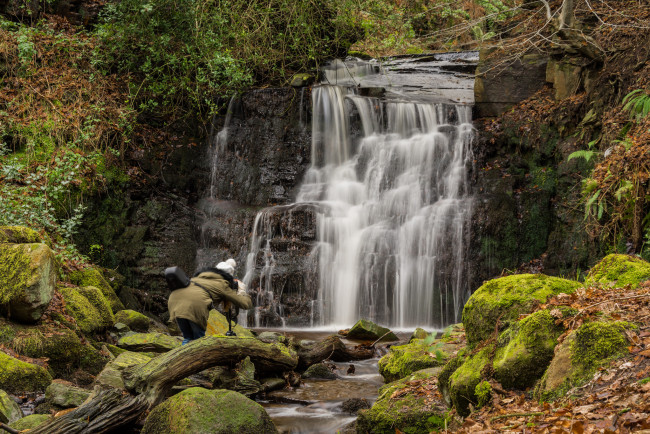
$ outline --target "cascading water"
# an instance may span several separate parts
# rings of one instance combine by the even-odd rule
[[[312,306],[312,319],[324,326],[349,326],[362,317],[393,327],[427,326],[440,327],[458,321],[463,304],[470,293],[465,258],[472,203],[467,190],[467,168],[471,160],[471,143],[473,134],[470,105],[427,102],[423,99],[410,100],[400,91],[384,99],[366,97],[357,94],[358,84],[349,68],[338,65],[324,74],[326,83],[339,83],[343,85],[323,84],[312,89],[312,163],[296,199],[297,204],[317,205],[317,242],[314,253],[318,258],[318,295]],[[259,215],[247,266],[247,283],[251,281],[256,259],[262,249],[267,262],[260,274],[260,284],[271,285],[273,269],[268,226]],[[354,73],[372,76],[380,68],[355,65]],[[263,292],[273,293],[270,286]]]

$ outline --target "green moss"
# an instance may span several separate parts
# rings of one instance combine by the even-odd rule
[[[629,284],[632,288],[637,288],[640,282],[650,279],[650,263],[634,256],[619,254],[610,254],[604,258],[591,269],[585,281],[585,285],[592,285],[599,284],[622,287]]]
[[[465,327],[468,343],[473,345],[490,337],[494,332],[497,320],[501,322],[500,330],[503,330],[515,322],[520,314],[528,313],[537,302],[545,302],[548,297],[560,293],[571,293],[582,285],[578,282],[544,275],[523,274],[508,276],[491,280],[485,283],[470,297],[463,310],[462,321]]]
[[[43,367],[23,362],[0,351],[0,389],[4,390],[10,393],[33,392],[44,391],[53,379]]]
[[[84,269],[71,272],[68,277],[72,283],[81,287],[92,286],[100,289],[109,302],[113,312],[116,312],[124,309],[124,307],[111,286],[104,277],[101,271],[95,267],[88,267]]]
[[[385,382],[390,382],[395,381],[419,370],[437,366],[441,366],[445,364],[449,357],[444,351],[440,351],[441,357],[432,357],[429,350],[432,345],[427,344],[422,340],[415,340],[406,345],[394,346],[390,348],[390,352],[381,358],[378,363],[379,368],[379,372],[384,378]]]
[[[535,392],[538,398],[545,401],[550,401],[565,396],[566,392],[575,387],[580,387],[592,378],[597,369],[605,365],[613,359],[624,356],[627,352],[628,343],[625,330],[635,327],[625,322],[592,322],[581,325],[579,329],[571,333],[556,350],[552,361]]]
[[[410,382],[435,376],[435,372],[428,370],[422,370],[402,379],[383,386],[379,392],[379,397],[370,410],[362,410],[358,413],[357,426],[357,432],[377,434],[393,434],[397,432],[409,433],[413,434],[440,430],[445,427],[446,406],[442,402],[434,403],[425,403],[426,399],[425,395],[406,394],[393,398],[395,392],[408,387]]]
[[[131,329],[135,331],[141,332],[145,332],[148,330],[151,320],[145,315],[140,313],[133,310],[121,310],[115,314],[115,322],[120,322],[127,325]]]
[[[100,327],[111,327],[115,322],[115,318],[109,302],[102,292],[102,291],[95,287],[89,286],[78,288],[79,293],[85,297],[95,308],[101,317]]]
[[[459,366],[451,376],[449,382],[450,386],[450,396],[452,404],[460,415],[465,416],[469,415],[469,407],[470,403],[475,406],[479,403],[475,393],[476,386],[482,381],[482,371],[490,362],[490,356],[494,350],[494,344],[484,348],[477,353],[468,357],[461,366]]]
[[[438,377],[438,387],[444,399],[448,406],[452,405],[451,401],[450,390],[450,380],[452,375],[464,362],[466,358],[467,349],[462,349],[457,355],[457,356],[448,361],[441,371]]]
[[[33,429],[45,422],[49,420],[52,416],[45,414],[32,414],[18,420],[13,423],[9,424],[10,427],[20,431]]]
[[[96,307],[85,297],[79,292],[78,288],[73,288],[61,286],[58,289],[66,303],[65,307],[68,312],[75,320],[80,330],[86,334],[90,334],[103,328],[103,319]]]
[[[276,433],[277,431],[270,418],[262,406],[236,392],[224,390],[207,390],[199,387],[187,389],[168,399],[153,409],[147,418],[142,430],[143,434],[189,433],[208,432],[217,434],[236,433]]]
[[[18,297],[22,296],[32,277],[31,259],[26,253],[25,246],[21,245],[0,245],[0,304],[8,303]]]
[[[475,394],[477,398],[478,404],[478,408],[482,407],[486,405],[491,401],[491,397],[492,387],[488,381],[481,381],[475,388]]]
[[[140,351],[165,352],[181,346],[181,341],[174,337],[159,333],[131,333],[119,339],[118,344],[119,347],[132,351]]]
[[[125,352],[128,352],[128,350],[120,348],[114,345],[108,344],[107,347],[111,354],[116,357]]]
[[[51,241],[47,235],[41,235],[36,231],[26,227],[20,226],[0,226],[0,243],[23,244],[43,243],[51,247]]]
[[[494,362],[495,377],[505,388],[513,388],[524,389],[531,386],[542,376],[552,359],[557,340],[562,331],[560,326],[555,325],[555,320],[547,310],[542,310],[534,313],[522,320],[502,334],[499,338],[499,345]]]

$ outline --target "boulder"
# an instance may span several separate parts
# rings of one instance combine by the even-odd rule
[[[52,378],[45,368],[40,366],[21,361],[0,351],[0,388],[10,393],[35,392],[44,391],[51,382]]]
[[[288,340],[285,335],[277,332],[267,332],[269,331],[260,333],[257,337],[260,341],[267,343],[276,343],[287,344]]]
[[[262,390],[265,392],[269,392],[275,390],[283,389],[286,384],[286,380],[282,378],[265,378],[261,380],[262,386]]]
[[[19,431],[29,430],[35,428],[46,421],[50,420],[52,416],[48,414],[31,414],[20,419],[8,425],[11,426],[10,427]]]
[[[460,415],[464,417],[469,414],[469,405],[471,404],[476,407],[478,404],[478,398],[476,395],[476,388],[483,379],[482,371],[490,362],[490,356],[495,349],[494,343],[485,347],[477,353],[461,358],[462,362],[448,378],[448,393],[452,404]],[[444,369],[441,373],[447,374]]]
[[[0,244],[0,305],[5,305],[8,317],[18,322],[33,323],[38,321],[53,297],[56,281],[56,265],[54,253],[46,244],[31,243],[33,244]]]
[[[365,340],[375,341],[381,338],[381,342],[392,341],[397,341],[398,339],[394,333],[387,328],[378,325],[368,320],[360,319],[348,332],[346,337],[350,339]]]
[[[70,382],[58,379],[55,379],[47,388],[45,392],[45,398],[49,403],[58,407],[65,408],[78,407],[90,396],[91,391],[77,387]]]
[[[181,346],[181,339],[160,333],[131,333],[119,339],[117,346],[130,351],[143,352],[155,352],[157,353],[166,352]]]
[[[275,426],[262,406],[255,402],[236,392],[224,390],[208,390],[201,388],[190,388],[168,399],[156,407],[149,413],[142,430],[142,434],[202,433],[224,434],[241,433],[277,433]]]
[[[95,384],[105,386],[121,389],[125,389],[121,374],[123,370],[129,367],[145,363],[152,359],[150,356],[144,354],[127,351],[118,355],[115,359],[108,363],[95,379]]]
[[[470,297],[463,310],[462,321],[466,331],[467,341],[471,346],[494,335],[496,324],[499,319],[499,331],[504,330],[516,321],[520,314],[525,314],[530,312],[535,304],[545,302],[548,297],[561,293],[571,293],[583,285],[580,282],[538,274],[519,274],[494,279],[486,282]]]
[[[305,73],[294,74],[290,84],[293,87],[302,87],[309,86],[314,83],[315,77],[313,74]]]
[[[124,306],[117,296],[115,292],[100,270],[96,267],[88,267],[81,270],[74,271],[68,274],[68,277],[72,283],[81,287],[91,286],[99,289],[105,296],[111,307],[113,313],[124,309]]]
[[[323,363],[316,363],[308,368],[302,375],[302,378],[309,379],[314,379],[333,380],[338,378],[336,374],[326,365]]]
[[[208,322],[206,329],[206,335],[224,335],[228,330],[228,322],[225,316],[213,308],[210,312]],[[233,321],[232,324],[232,329],[238,337],[254,337],[253,333],[249,330],[238,324]]]
[[[247,357],[238,364],[234,371],[234,376],[227,378],[222,378],[223,382],[222,386],[223,388],[235,391],[247,396],[251,396],[261,391],[262,387],[261,383],[255,380],[255,365],[251,362],[250,357]]]
[[[98,312],[101,318],[101,327],[106,328],[111,327],[115,322],[115,318],[110,304],[108,300],[100,289],[93,286],[85,286],[78,289],[79,293],[85,297]]]
[[[405,345],[392,346],[387,354],[378,361],[379,373],[383,376],[386,383],[392,382],[405,377],[417,371],[428,368],[445,365],[450,357],[449,355],[456,349],[454,345],[446,345],[442,340],[437,340],[427,343],[423,340],[419,339]]]
[[[13,422],[23,417],[23,413],[18,405],[4,390],[0,390],[0,422],[5,424]]]
[[[613,359],[623,356],[628,353],[628,341],[625,331],[633,327],[628,323],[619,321],[613,322],[598,321],[583,324],[575,331],[568,335],[566,339],[559,345],[551,362],[535,392],[538,399],[546,401],[550,401],[565,395],[567,391],[574,387],[579,387],[592,378],[597,369],[603,366]]]
[[[59,286],[58,289],[65,302],[65,308],[69,315],[73,317],[80,330],[85,334],[91,334],[99,331],[106,326],[102,317],[98,310],[86,297],[82,295],[77,287],[73,287]]]
[[[520,321],[502,334],[499,338],[498,348],[494,361],[495,379],[501,383],[505,388],[525,389],[534,385],[537,380],[541,378],[553,357],[554,349],[557,344],[557,339],[563,331],[562,327],[555,324],[555,319],[548,310],[540,310]]]
[[[21,226],[0,226],[0,243],[19,244],[28,244],[41,243],[45,244],[49,247],[51,247],[51,241],[47,235],[42,235],[35,231],[29,228]]]
[[[421,382],[433,386],[436,382],[435,378],[440,369],[427,369],[416,372],[405,378],[383,386],[379,391],[379,396],[371,409],[358,411],[357,432],[361,433],[384,434],[393,434],[397,432],[414,433],[437,431],[445,428],[445,417],[448,407],[440,400],[429,400],[425,394],[399,393],[400,390],[410,387],[416,382]]]
[[[634,256],[619,254],[610,254],[604,258],[591,269],[585,280],[585,285],[589,286],[599,284],[610,286],[616,286],[621,287],[629,284],[634,289],[643,281],[650,279],[650,263]]]
[[[119,311],[115,314],[115,321],[126,325],[132,330],[138,332],[147,332],[152,321],[145,315],[136,311],[127,309]]]
[[[410,342],[417,339],[424,339],[428,337],[429,333],[425,330],[421,328],[416,328],[414,332],[412,334],[409,340],[409,342]]]

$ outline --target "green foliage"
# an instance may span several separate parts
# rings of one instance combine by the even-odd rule
[[[265,1],[221,0],[217,1],[195,0],[151,0],[144,3],[137,0],[126,0],[108,4],[103,13],[102,24],[96,30],[103,44],[95,52],[94,64],[107,73],[115,72],[133,77],[130,83],[130,100],[139,110],[152,114],[174,114],[178,116],[194,114],[208,115],[218,109],[219,97],[235,94],[254,83],[283,83],[295,72],[315,68],[323,58],[345,53],[350,44],[351,33],[349,24],[338,19],[325,0],[277,0]]]
[[[623,109],[630,112],[630,116],[637,119],[637,121],[644,118],[650,114],[650,95],[640,88],[627,94],[621,103],[624,105]]]

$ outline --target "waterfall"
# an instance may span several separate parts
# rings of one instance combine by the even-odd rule
[[[439,90],[428,85],[426,98],[405,88],[418,88],[424,75],[414,75],[413,86],[391,87],[383,98],[362,96],[379,92],[359,92],[362,83],[380,83],[379,66],[355,62],[351,66],[338,62],[324,71],[323,83],[312,88],[312,137],[311,166],[305,176],[294,204],[285,206],[290,219],[292,206],[312,206],[316,211],[316,242],[313,252],[318,290],[310,305],[312,310],[310,326],[346,327],[363,318],[394,327],[426,326],[440,328],[459,321],[463,305],[470,294],[468,266],[466,262],[472,201],[468,193],[467,169],[471,163],[471,145],[473,134],[470,105],[454,103],[439,97]],[[270,240],[277,235],[269,216],[278,214],[278,207],[270,207],[257,216],[247,265],[246,284],[259,277],[258,305],[271,306],[274,314],[281,315],[278,290],[273,287],[274,257]],[[467,101],[465,89],[458,85],[458,100]]]

